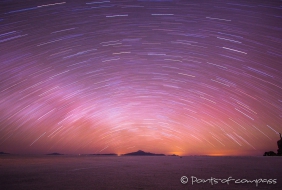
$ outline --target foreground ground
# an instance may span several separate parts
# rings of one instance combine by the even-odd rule
[[[34,189],[38,190],[43,189],[282,189],[282,161],[281,157],[210,157],[206,156],[174,157],[164,156],[142,157],[134,156],[124,157],[90,156],[24,156],[2,155],[0,158],[0,189]],[[211,177],[225,179],[232,177],[232,179],[246,179],[236,184],[234,180],[230,181],[229,184],[219,182],[213,185],[207,181],[204,183],[203,179],[211,179]],[[257,179],[276,179],[276,184],[269,184],[261,182],[256,186],[255,182],[249,183],[245,180],[255,180]],[[189,182],[182,184],[180,180],[183,175],[188,177],[183,180]],[[196,178],[198,181],[192,184],[192,180],[196,181]]]

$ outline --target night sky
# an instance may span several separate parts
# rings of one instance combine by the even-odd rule
[[[115,153],[119,154],[141,150],[157,153],[188,155],[261,155],[266,151],[277,151],[277,141],[282,130],[282,1],[275,0],[237,1],[220,0],[210,1],[188,0],[184,1],[162,0],[77,1],[73,0],[59,1],[27,1],[1,0],[0,5],[0,151],[12,153],[44,153],[57,152],[70,154],[101,153]]]

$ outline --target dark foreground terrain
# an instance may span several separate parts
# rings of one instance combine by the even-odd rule
[[[129,156],[125,157],[91,156],[28,156],[0,155],[0,189],[34,189],[38,190],[43,189],[206,189],[282,189],[282,162],[281,157],[215,157],[201,156],[181,157],[157,156],[147,157]],[[247,179],[239,184],[235,184],[234,180],[229,184],[219,182],[213,185],[208,182],[195,183],[192,186],[192,176],[194,176],[193,180],[208,179],[212,177],[216,178],[227,179],[231,177],[234,179]],[[246,180],[262,179],[276,179],[276,184],[259,183],[257,187],[255,183],[247,183]],[[185,184],[180,183],[180,178],[185,175],[189,181]]]

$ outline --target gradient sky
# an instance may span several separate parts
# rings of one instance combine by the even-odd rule
[[[186,1],[160,0],[121,0],[77,1],[73,0],[59,1],[26,1],[2,0],[0,4],[0,151],[15,153],[44,153],[57,152],[70,154],[89,153],[123,153],[141,150],[157,153],[188,155],[261,155],[266,151],[277,151],[278,132],[282,131],[282,2],[277,0],[246,1],[230,0],[201,1],[197,0]]]

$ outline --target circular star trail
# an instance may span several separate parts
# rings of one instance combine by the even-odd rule
[[[204,154],[215,155],[261,155],[264,151],[275,150],[282,122],[282,35],[282,1],[171,1],[144,0],[136,1],[102,1],[22,1],[4,0],[0,5],[0,150],[13,153],[45,153],[49,152],[74,153],[121,153],[132,152],[140,149],[157,153],[176,153],[182,155]]]

